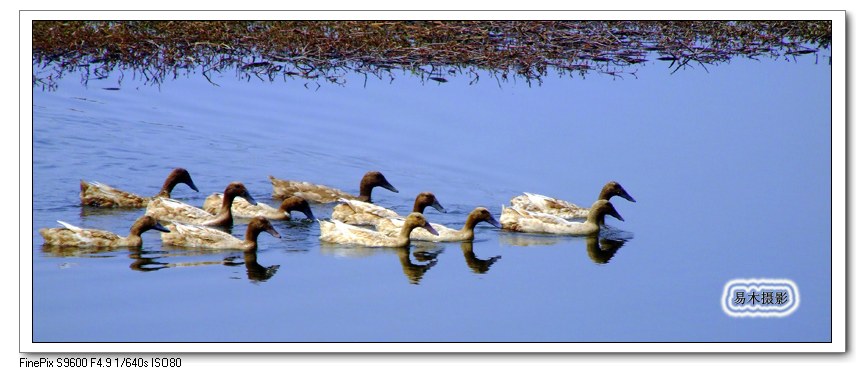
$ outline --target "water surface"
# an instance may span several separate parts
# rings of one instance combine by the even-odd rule
[[[33,342],[424,342],[428,341],[591,342],[830,342],[830,67],[807,62],[739,61],[709,70],[684,70],[671,76],[664,66],[649,64],[636,78],[547,78],[541,86],[487,79],[473,85],[456,78],[443,85],[403,75],[391,82],[351,80],[347,86],[327,85],[307,90],[301,82],[240,81],[228,74],[214,86],[199,77],[183,77],[154,88],[127,77],[119,84],[116,77],[81,85],[77,76],[68,76],[54,92],[35,90],[33,112]],[[320,243],[318,224],[304,221],[277,222],[281,240],[262,234],[257,255],[194,251],[162,245],[157,232],[144,233],[144,248],[89,252],[44,248],[37,229],[56,226],[56,220],[123,233],[143,211],[82,208],[78,199],[79,179],[94,180],[145,195],[154,195],[172,167],[187,167],[201,194],[179,184],[172,197],[200,206],[208,193],[221,192],[230,181],[243,181],[257,200],[276,206],[267,175],[332,185],[356,194],[360,177],[368,170],[380,170],[400,192],[375,189],[375,202],[407,214],[418,191],[433,191],[449,213],[427,210],[429,220],[458,228],[474,206],[486,206],[497,215],[512,196],[528,191],[590,205],[606,181],[618,180],[638,202],[612,199],[625,221],[607,221],[633,238],[623,243],[589,238],[515,234],[478,224],[475,243],[414,244],[409,250],[360,248]],[[732,278],[787,278],[797,282],[803,299],[798,311],[784,319],[728,318],[719,303],[724,284]],[[328,218],[332,204],[312,207],[317,217]],[[232,232],[241,237],[246,224],[241,219]]]

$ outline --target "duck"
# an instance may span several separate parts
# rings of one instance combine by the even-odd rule
[[[101,183],[97,182],[80,181],[80,197],[82,205],[86,206],[105,207],[128,208],[141,208],[146,206],[152,199],[159,198],[169,198],[172,191],[175,186],[180,183],[184,183],[197,193],[199,191],[192,180],[190,175],[186,169],[182,168],[175,168],[168,176],[159,192],[155,197],[145,197],[117,189]]]
[[[235,198],[231,206],[232,216],[239,218],[252,218],[257,216],[261,216],[271,220],[291,220],[291,211],[296,211],[305,214],[308,219],[315,220],[315,219],[308,202],[302,198],[297,196],[292,196],[284,200],[277,209],[260,201],[254,206],[245,199],[241,197]],[[223,197],[223,193],[213,193],[205,199],[202,209],[209,213],[214,214],[218,213],[221,207]]]
[[[411,240],[441,242],[468,241],[474,241],[474,229],[477,224],[481,222],[485,222],[497,228],[502,228],[501,224],[496,220],[489,210],[483,207],[477,207],[469,214],[463,227],[459,230],[450,228],[439,224],[431,224],[437,233],[437,235],[430,234],[426,231],[420,230],[413,230],[410,236]],[[393,237],[399,234],[404,224],[404,220],[400,219],[382,219],[376,226],[376,230],[389,236]]]
[[[163,244],[191,248],[218,250],[241,250],[245,252],[257,250],[257,238],[261,232],[266,232],[276,238],[282,237],[265,217],[253,217],[247,227],[244,240],[239,239],[225,232],[212,228],[176,222],[169,225],[170,232],[160,234]]]
[[[339,221],[328,221],[318,220],[321,228],[320,240],[326,242],[341,244],[350,244],[371,247],[405,247],[409,245],[411,231],[419,227],[425,229],[435,236],[437,234],[436,230],[430,225],[422,214],[413,212],[406,217],[405,222],[397,237],[392,237],[380,232],[369,229],[346,224]]]
[[[339,199],[340,204],[334,207],[332,214],[331,219],[354,225],[375,225],[382,219],[400,218],[401,216],[394,211],[368,202],[364,202],[353,200]],[[423,213],[426,207],[431,206],[440,212],[446,213],[446,211],[439,202],[436,197],[432,192],[421,192],[416,197],[412,212]]]
[[[151,201],[147,206],[147,213],[155,217],[160,220],[207,226],[213,226],[230,227],[233,223],[231,208],[233,200],[237,197],[241,197],[247,200],[252,205],[258,204],[249,193],[245,186],[240,182],[232,182],[226,188],[223,194],[223,200],[222,205],[218,214],[211,214],[203,210],[179,201],[168,198],[158,198]]]
[[[513,197],[510,201],[511,205],[524,211],[537,212],[541,212],[558,216],[567,219],[583,219],[587,217],[590,209],[579,206],[567,201],[532,193],[523,193],[523,195]],[[609,200],[614,196],[619,196],[631,202],[636,202],[618,182],[614,181],[610,181],[603,186],[599,195],[598,200]]]
[[[273,198],[281,200],[295,195],[303,198],[310,202],[319,203],[330,203],[338,201],[341,198],[349,200],[358,200],[364,202],[371,202],[371,192],[374,187],[381,187],[396,193],[399,191],[389,183],[381,172],[375,171],[369,171],[362,178],[360,184],[360,193],[357,197],[338,189],[322,185],[313,184],[308,182],[277,179],[273,176],[268,176],[273,186]]]
[[[168,229],[160,224],[156,218],[148,215],[144,215],[136,220],[130,228],[128,236],[123,237],[109,231],[94,229],[86,229],[78,227],[62,221],[57,221],[63,228],[43,228],[38,231],[48,246],[89,247],[126,247],[141,248],[143,241],[141,235],[142,233],[152,229],[168,233]]]
[[[625,221],[608,200],[602,199],[592,204],[585,222],[573,222],[555,215],[539,212],[526,211],[519,208],[502,206],[501,223],[503,229],[529,233],[545,233],[567,235],[588,235],[597,234],[604,223],[604,217],[608,215],[620,220]]]

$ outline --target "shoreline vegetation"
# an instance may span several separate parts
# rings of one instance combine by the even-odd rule
[[[181,76],[201,75],[213,84],[212,77],[233,71],[242,79],[280,80],[303,79],[314,87],[323,82],[344,85],[356,77],[394,80],[402,70],[425,81],[444,83],[462,75],[472,85],[486,75],[498,81],[523,80],[530,84],[541,84],[548,75],[586,77],[590,72],[615,78],[638,75],[639,67],[654,60],[668,63],[671,74],[685,68],[705,69],[741,57],[758,60],[764,58],[794,61],[807,57],[831,65],[831,21],[407,21],[33,21],[33,86],[50,90],[56,89],[58,80],[68,73],[80,73],[82,85],[91,80],[108,78],[114,70],[121,71],[118,82],[124,79],[122,71],[131,71],[134,78],[153,85]]]

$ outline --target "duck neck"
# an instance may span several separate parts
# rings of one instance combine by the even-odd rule
[[[249,226],[245,234],[245,238],[244,242],[245,246],[245,250],[253,250],[257,249],[257,239],[261,231],[252,226]]]
[[[616,195],[614,190],[613,188],[608,186],[609,185],[605,185],[602,189],[600,193],[599,192],[598,200],[604,199],[605,200],[610,200],[610,198]]]
[[[462,229],[461,230],[466,237],[466,239],[472,240],[474,237],[474,229],[479,222],[479,220],[470,215],[467,219]]]
[[[145,224],[140,220],[138,221],[137,221],[130,227],[129,234],[126,238],[131,240],[137,238],[140,243],[141,238],[141,234],[148,229],[144,227]]]
[[[366,180],[362,178],[359,188],[359,194],[357,198],[359,201],[366,202],[371,202],[371,196],[372,190],[374,186]]]
[[[423,213],[426,207],[427,207],[420,199],[416,199],[414,203],[413,209],[412,212],[414,212]]]
[[[130,228],[128,236],[121,239],[122,243],[122,246],[127,246],[142,247],[142,241],[141,234],[145,231],[144,224],[137,220]]]
[[[178,182],[174,177],[170,177],[166,179],[162,187],[156,197],[165,198],[170,198],[170,194],[175,186],[176,186]]]
[[[124,245],[125,246],[141,247],[143,243],[142,236],[141,238],[140,233],[136,234],[130,232],[130,235],[123,239]]]
[[[586,222],[589,223],[596,225],[600,227],[600,226],[604,225],[605,221],[605,214],[599,212],[595,210],[590,210],[586,219]]]
[[[362,188],[357,198],[358,201],[370,203],[371,201],[371,187],[364,189]]]
[[[223,201],[221,206],[220,211],[217,215],[215,220],[217,220],[220,225],[229,225],[233,224],[233,218],[231,212],[231,206],[235,197],[234,195],[230,194],[224,194]]]
[[[416,228],[418,227],[414,226],[411,226],[407,224],[404,224],[400,231],[400,232],[397,238],[399,240],[400,246],[405,246],[409,244],[411,231]]]

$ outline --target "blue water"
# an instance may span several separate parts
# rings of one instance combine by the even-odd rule
[[[633,79],[547,77],[541,86],[483,77],[478,85],[456,77],[444,85],[401,74],[393,82],[350,78],[348,84],[305,88],[302,81],[237,80],[231,73],[216,78],[217,87],[198,76],[177,78],[154,88],[127,75],[81,84],[78,75],[67,76],[56,91],[33,90],[33,342],[357,342],[492,341],[533,342],[830,342],[830,66],[802,59],[798,62],[744,61],[669,74],[665,64],[647,64]],[[405,214],[419,191],[433,191],[449,213],[427,210],[429,220],[458,228],[474,206],[486,206],[497,215],[512,196],[528,191],[590,205],[605,182],[617,179],[638,202],[612,199],[625,222],[608,219],[609,224],[632,235],[611,257],[585,238],[514,234],[480,224],[472,247],[455,243],[413,245],[410,251],[353,248],[320,243],[315,222],[277,222],[281,240],[262,234],[257,258],[163,247],[156,232],[145,233],[143,249],[85,252],[44,248],[37,229],[56,226],[56,220],[123,233],[143,211],[83,209],[78,199],[79,179],[94,180],[145,195],[154,195],[172,167],[187,167],[201,194],[179,184],[172,197],[200,206],[206,196],[235,180],[242,181],[258,201],[274,205],[268,175],[332,185],[354,193],[363,172],[379,169],[400,192],[375,189],[374,201]],[[752,277],[787,278],[798,284],[801,306],[786,318],[731,318],[722,311],[720,299],[727,280]],[[331,205],[315,205],[316,217],[329,217]],[[232,233],[241,236],[246,223],[239,221]]]

